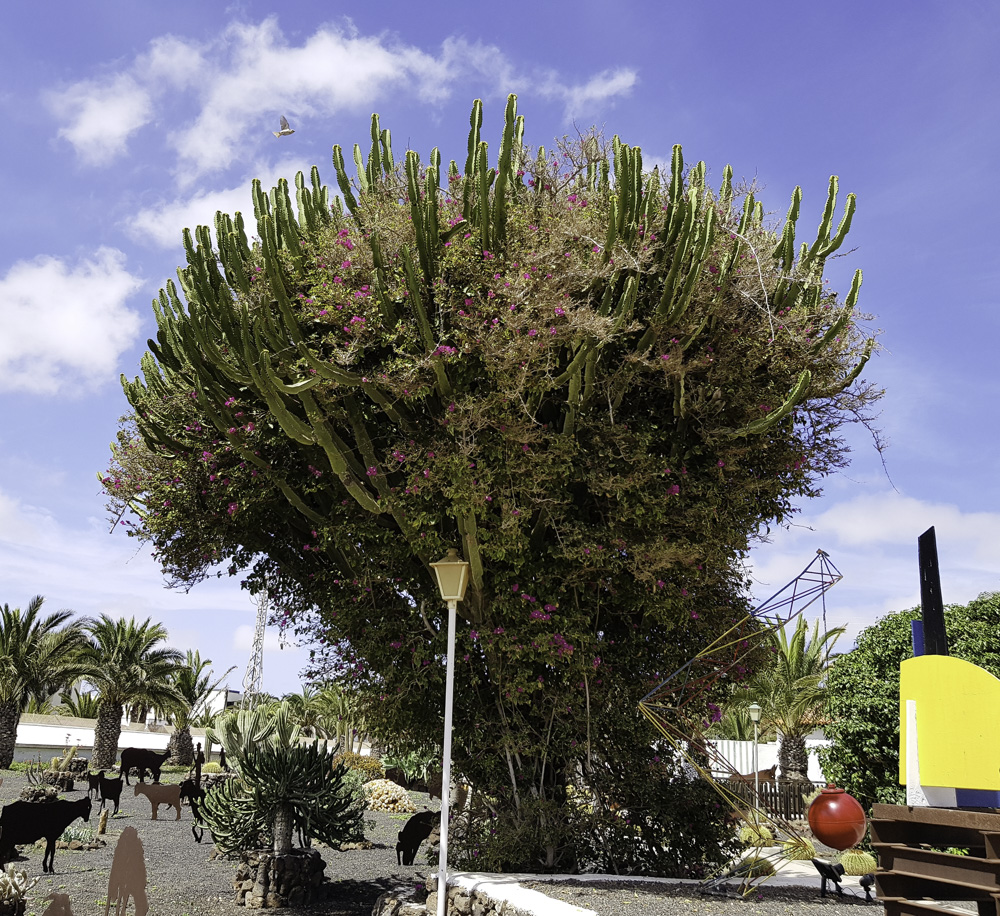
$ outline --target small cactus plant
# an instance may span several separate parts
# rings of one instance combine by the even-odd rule
[[[791,861],[803,861],[810,860],[817,855],[814,842],[808,837],[795,837],[784,840],[781,844],[785,857]]]
[[[734,877],[757,878],[770,876],[774,874],[775,870],[771,861],[766,858],[752,855],[744,859],[735,866],[732,873]]]
[[[869,853],[857,848],[852,848],[840,853],[839,862],[844,868],[845,875],[852,876],[861,876],[875,871],[877,867],[876,859]]]
[[[766,825],[759,823],[748,823],[741,826],[739,833],[740,841],[747,845],[758,846],[768,846],[772,844],[773,840],[773,835],[770,829]]]
[[[39,880],[38,876],[29,878],[26,871],[16,869],[13,863],[7,865],[5,869],[0,869],[0,906],[4,907],[4,912],[23,914],[26,908],[26,894]]]

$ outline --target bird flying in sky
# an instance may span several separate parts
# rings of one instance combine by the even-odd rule
[[[273,132],[275,137],[279,137],[291,135],[295,132],[290,126],[285,116],[280,116],[280,130],[277,132]]]

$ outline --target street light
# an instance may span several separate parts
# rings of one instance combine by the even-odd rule
[[[759,797],[759,777],[758,754],[758,726],[761,718],[762,708],[756,702],[748,707],[748,712],[754,726],[753,763],[755,791],[755,807],[759,807],[760,802]]]
[[[452,720],[453,706],[456,611],[458,602],[463,600],[468,582],[469,564],[459,557],[456,549],[450,547],[445,558],[429,565],[434,569],[441,596],[448,606],[448,636],[442,772],[441,807],[438,884],[437,916],[445,916],[447,888],[447,852],[449,821]]]

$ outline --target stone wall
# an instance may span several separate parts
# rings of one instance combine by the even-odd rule
[[[243,854],[232,885],[237,895],[236,904],[254,908],[272,908],[301,905],[315,899],[322,894],[325,864],[319,853],[314,850],[293,850],[289,855],[279,856],[262,850]]]

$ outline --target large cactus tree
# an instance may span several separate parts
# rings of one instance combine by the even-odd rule
[[[355,146],[356,177],[349,177],[340,146],[332,155],[340,196],[331,201],[316,169],[267,193],[254,182],[255,233],[238,213],[183,234],[187,263],[153,303],[159,330],[142,361],[143,379],[122,380],[132,410],[103,481],[121,521],[153,544],[166,573],[189,585],[221,565],[259,590],[266,580],[279,621],[313,638],[316,675],[339,673],[366,702],[367,727],[397,747],[401,733],[424,745],[440,735],[443,691],[444,613],[429,565],[454,545],[472,565],[457,658],[456,766],[490,796],[500,826],[481,843],[479,867],[566,867],[580,851],[573,825],[585,809],[564,805],[569,775],[582,765],[597,798],[595,817],[629,791],[609,775],[625,766],[635,787],[662,776],[649,736],[633,720],[634,701],[746,608],[742,557],[763,527],[789,519],[796,498],[814,495],[817,481],[846,460],[839,428],[863,414],[878,394],[858,379],[875,343],[858,328],[859,271],[843,299],[825,285],[824,265],[844,243],[856,206],[852,195],[837,220],[838,181],[833,177],[817,236],[799,247],[795,241],[801,194],[796,188],[784,224],[772,230],[754,193],[734,187],[729,167],[711,187],[704,162],[688,168],[676,146],[668,175],[643,169],[640,149],[594,136],[530,151],[511,95],[496,158],[481,138],[482,106],[474,103],[465,164],[409,151],[398,166],[388,133],[373,116],[370,154]],[[669,821],[636,798],[615,831],[643,830],[653,860]],[[490,860],[506,824],[517,838]]]

